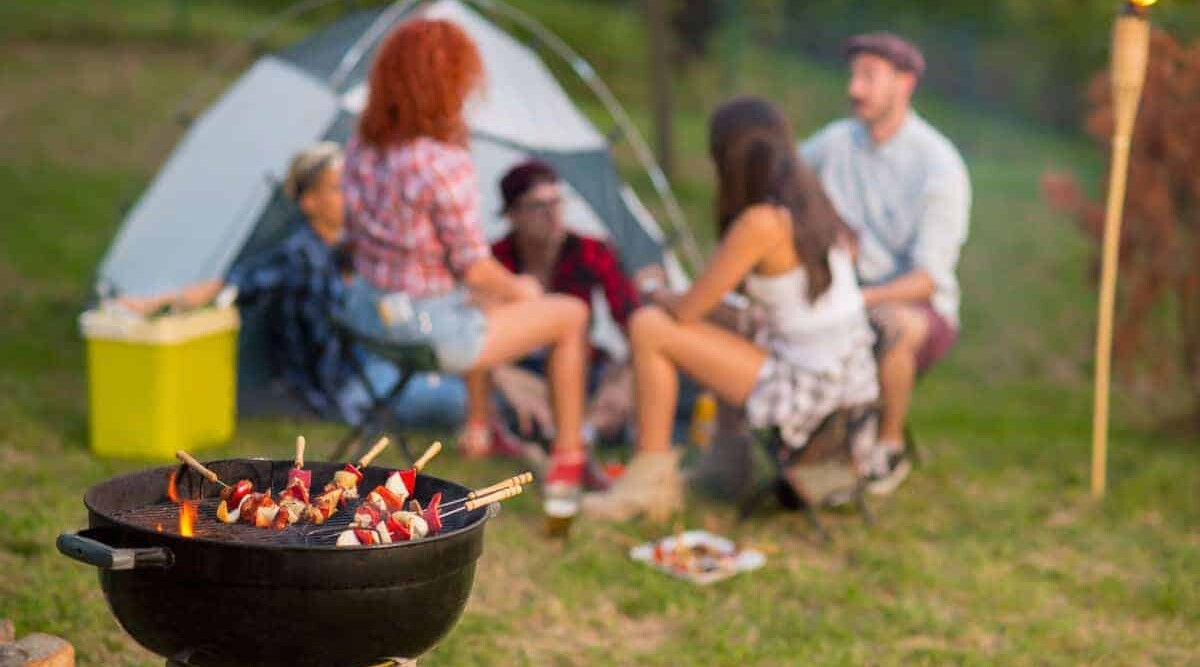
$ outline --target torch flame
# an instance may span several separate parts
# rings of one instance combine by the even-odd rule
[[[1148,7],[1156,3],[1158,0],[1130,0],[1131,3],[1140,7]]]
[[[192,537],[194,533],[194,524],[197,512],[196,505],[190,501],[185,501],[180,505],[179,524],[179,535],[186,537]]]
[[[176,488],[177,470],[173,470],[170,474],[168,481],[166,493],[168,499],[175,503],[179,503],[180,499]]]

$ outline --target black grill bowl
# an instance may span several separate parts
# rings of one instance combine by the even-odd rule
[[[100,565],[100,583],[117,620],[134,639],[154,653],[199,667],[254,666],[267,667],[365,667],[390,657],[417,658],[441,640],[457,622],[470,595],[477,560],[482,552],[485,521],[497,511],[497,505],[451,516],[441,534],[424,540],[373,547],[337,548],[327,539],[317,545],[266,530],[262,535],[271,543],[236,542],[200,530],[193,539],[174,534],[174,522],[159,532],[133,520],[139,509],[164,503],[168,477],[175,468],[159,468],[114,478],[91,488],[85,495],[90,530],[60,537],[59,550],[73,558]],[[232,460],[207,464],[224,480],[251,479],[259,488],[283,489],[290,461]],[[421,474],[414,495],[423,503],[440,490],[446,499],[462,498],[469,489],[447,481]],[[184,498],[215,497],[219,489],[189,471],[180,474],[178,488]],[[323,486],[341,465],[310,462],[314,489]],[[363,494],[382,482],[391,469],[371,468],[359,488]],[[348,521],[349,509],[334,516]]]

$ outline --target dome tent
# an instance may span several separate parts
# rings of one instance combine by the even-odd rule
[[[193,124],[123,222],[99,268],[98,287],[102,292],[141,295],[176,289],[184,285],[224,276],[239,259],[253,255],[282,238],[296,211],[279,189],[290,155],[323,138],[345,143],[366,100],[366,80],[375,49],[392,28],[415,14],[456,22],[472,36],[483,54],[487,81],[485,91],[468,109],[472,156],[478,168],[486,231],[493,240],[505,232],[496,183],[509,167],[528,157],[543,159],[561,172],[567,189],[567,224],[583,233],[610,239],[629,270],[661,262],[676,279],[683,275],[659,225],[615,171],[607,140],[577,108],[536,52],[459,0],[438,0],[431,2],[399,2],[390,6],[355,12],[282,51],[262,56]],[[263,327],[249,313],[240,348],[242,390],[262,386],[266,370]],[[602,85],[597,89],[592,71],[550,34],[551,44],[598,93],[611,112],[615,104]],[[639,155],[670,212],[678,212],[661,173],[645,155]],[[626,136],[645,148],[617,105],[614,116]],[[601,338],[617,345],[610,327],[601,327]],[[503,5],[488,1],[480,5],[493,9]],[[676,221],[678,234],[689,232]]]

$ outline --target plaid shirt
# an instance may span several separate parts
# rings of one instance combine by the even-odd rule
[[[391,292],[404,292],[418,299],[452,292],[472,264],[490,255],[482,227],[477,176],[466,149],[422,137],[397,147],[380,149],[364,144],[355,136],[347,146],[344,176],[348,233],[354,248],[355,268],[359,274],[380,289]]]
[[[624,331],[627,327],[628,319],[640,304],[638,293],[632,282],[625,274],[619,259],[611,247],[602,241],[568,232],[550,275],[549,291],[572,295],[584,301],[590,308],[592,293],[596,286],[602,287],[610,311],[614,319]],[[509,234],[492,247],[492,252],[498,261],[515,273],[522,273],[523,267],[513,234]]]
[[[266,298],[273,365],[291,389],[297,392],[311,408],[328,417],[339,416],[336,397],[353,372],[348,351],[343,348],[330,323],[329,314],[332,305],[343,296],[344,285],[335,261],[335,248],[326,243],[303,221],[294,232],[264,255],[253,257],[235,267],[229,274],[227,282],[237,286],[239,305],[249,305]]]

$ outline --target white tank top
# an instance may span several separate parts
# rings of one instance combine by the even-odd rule
[[[787,361],[815,370],[835,369],[859,338],[854,334],[868,327],[864,303],[849,252],[842,247],[833,246],[828,255],[832,278],[830,286],[814,301],[808,300],[808,274],[802,266],[775,276],[750,275],[745,280],[746,294],[765,310],[768,340],[772,354],[782,355]]]

